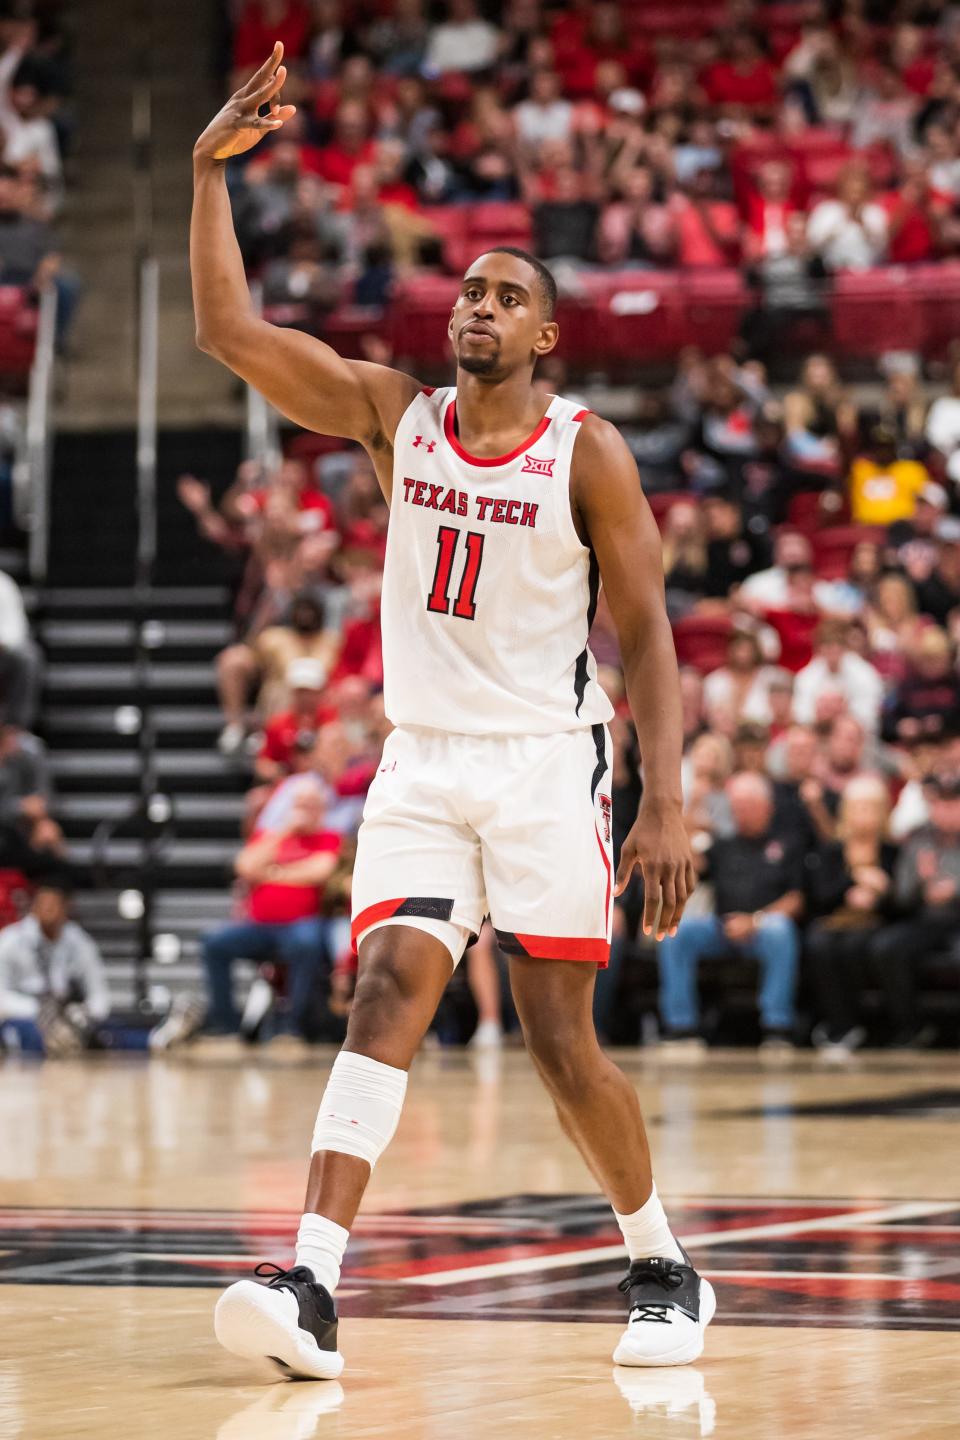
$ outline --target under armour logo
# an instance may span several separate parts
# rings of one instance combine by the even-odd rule
[[[418,434],[413,441],[414,448],[418,448],[423,444],[426,448],[428,454],[432,454],[436,446],[437,442],[433,440],[429,441],[425,441],[423,436]]]
[[[552,477],[556,457],[546,458],[539,458],[527,455],[521,473],[530,473],[544,475]]]

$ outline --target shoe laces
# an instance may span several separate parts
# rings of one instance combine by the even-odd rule
[[[254,1274],[259,1278],[267,1279],[269,1288],[281,1288],[291,1282],[295,1283],[312,1282],[314,1278],[313,1273],[305,1266],[296,1266],[286,1269],[277,1265],[273,1262],[261,1262],[255,1267]]]
[[[626,1295],[636,1283],[653,1282],[660,1286],[668,1293],[679,1288],[685,1282],[684,1267],[680,1263],[666,1257],[653,1257],[647,1260],[633,1262],[628,1273],[618,1285],[618,1289]],[[660,1302],[639,1302],[632,1307],[630,1320],[666,1324],[670,1323],[669,1312],[673,1307],[667,1300]]]

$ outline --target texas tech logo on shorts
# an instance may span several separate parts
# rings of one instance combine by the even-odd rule
[[[603,837],[605,842],[609,842],[611,837],[611,829],[612,807],[611,797],[605,794],[599,793],[598,798],[603,826]]]
[[[526,455],[521,473],[532,473],[552,477],[556,457],[542,458]]]

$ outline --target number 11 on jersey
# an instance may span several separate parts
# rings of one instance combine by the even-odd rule
[[[438,558],[432,588],[427,601],[427,610],[434,613],[452,614],[456,617],[473,620],[476,614],[475,597],[484,546],[484,534],[477,532],[466,532],[466,558],[459,589],[451,612],[449,594],[452,571],[461,531],[453,527],[440,526],[437,534]]]

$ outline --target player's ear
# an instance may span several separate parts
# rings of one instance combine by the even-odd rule
[[[559,328],[556,322],[543,322],[534,343],[534,352],[536,356],[541,357],[550,353],[556,346],[559,336]]]
[[[452,308],[449,316],[447,335],[448,333],[448,338],[453,339],[453,327],[455,308]]]

